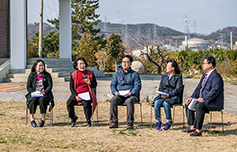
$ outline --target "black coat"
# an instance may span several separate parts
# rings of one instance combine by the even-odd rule
[[[180,100],[183,83],[182,76],[183,75],[174,73],[170,80],[169,81],[169,77],[168,73],[167,73],[163,75],[160,82],[159,91],[164,92],[168,94],[169,94],[169,98],[165,99],[166,102],[172,105],[177,104],[181,102]],[[159,95],[155,97],[154,100],[155,101],[161,98],[161,96]]]
[[[50,74],[51,73],[49,73],[45,71],[44,73],[43,84],[44,88],[44,92],[50,97],[50,100],[53,108],[54,105],[54,98],[52,92],[53,83],[52,82],[52,78]],[[32,73],[28,76],[27,85],[27,89],[28,93],[24,96],[27,98],[27,103],[29,103],[30,102],[32,98],[31,97],[31,92],[37,91],[36,90],[36,86],[37,80],[36,73],[32,72],[34,73]]]

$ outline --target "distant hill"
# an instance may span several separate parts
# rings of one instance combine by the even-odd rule
[[[35,33],[39,31],[39,23],[33,23],[35,24],[30,23],[29,25],[28,23],[28,39],[32,40],[32,38],[36,37]],[[50,25],[46,23],[43,23],[43,29],[44,35],[48,35],[51,31],[59,32],[58,31],[55,27]]]
[[[144,24],[118,24],[106,22],[101,22],[94,28],[100,28],[101,30],[100,34],[104,34],[107,39],[109,37],[111,33],[117,33],[121,35],[123,42],[127,49],[128,50],[142,48],[145,46],[143,45],[152,44],[159,44],[161,45],[166,44],[170,44],[174,46],[176,46],[181,45],[183,40],[184,40],[184,33],[174,30],[170,28],[148,23]],[[229,44],[230,42],[230,32],[234,33],[233,34],[233,43],[237,41],[237,27],[225,27],[227,28],[220,29],[216,31],[211,33],[210,35],[196,34],[191,33],[189,37],[190,38],[201,38],[207,40],[212,44],[216,44],[214,43],[219,40],[219,41],[223,40],[224,42]],[[33,23],[35,24],[28,24],[28,38],[31,39],[34,37],[36,32],[38,31],[39,27],[38,23]],[[50,33],[52,31],[58,32],[58,30],[54,27],[49,24],[45,23],[44,22],[43,28],[45,36],[46,35]]]

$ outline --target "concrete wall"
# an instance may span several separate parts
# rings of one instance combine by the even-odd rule
[[[8,10],[9,6],[9,0],[0,0],[0,58],[8,58],[10,57],[9,48],[9,8]]]
[[[0,68],[0,82],[3,82],[3,78],[5,78],[7,73],[9,73],[10,67],[11,69],[10,59],[8,60],[1,65]]]

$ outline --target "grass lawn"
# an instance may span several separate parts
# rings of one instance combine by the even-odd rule
[[[0,151],[112,151],[192,151],[237,151],[237,116],[224,113],[224,122],[230,122],[231,125],[225,127],[224,133],[222,133],[220,127],[214,128],[212,130],[204,129],[202,137],[191,137],[187,134],[181,132],[182,128],[182,107],[176,107],[175,116],[173,129],[166,131],[156,131],[153,124],[153,129],[149,129],[150,115],[150,105],[144,102],[143,101],[142,108],[144,125],[140,127],[140,109],[137,104],[135,108],[135,130],[126,130],[126,118],[125,107],[119,107],[119,129],[109,129],[108,125],[109,115],[109,103],[105,102],[99,102],[99,125],[87,128],[82,107],[76,107],[76,113],[79,118],[74,128],[67,126],[67,117],[66,102],[56,102],[53,114],[54,114],[54,123],[52,127],[49,124],[48,116],[46,122],[45,127],[41,128],[32,128],[29,121],[27,126],[25,126],[25,102],[11,101],[7,102],[0,102]],[[213,121],[217,122],[221,122],[220,113],[214,111],[213,116]],[[37,125],[40,121],[39,106],[35,116]],[[207,123],[209,119],[209,114],[207,114],[204,123]],[[164,111],[162,111],[162,119],[165,123]],[[94,115],[94,120],[96,120],[96,115]]]

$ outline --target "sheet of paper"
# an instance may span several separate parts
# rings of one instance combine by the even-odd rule
[[[161,95],[165,95],[167,96],[170,95],[164,92],[158,91],[157,91],[156,93]]]
[[[120,96],[127,97],[129,92],[131,91],[129,90],[123,90],[118,92]]]
[[[91,100],[89,92],[84,92],[86,93],[81,93],[77,95],[83,100],[87,101]]]
[[[196,111],[195,106],[196,108],[197,100],[195,98],[193,99],[192,100],[188,106],[188,109],[194,111]]]
[[[32,98],[37,97],[43,97],[43,93],[42,95],[40,91],[34,91],[36,92],[32,92],[31,95]]]

